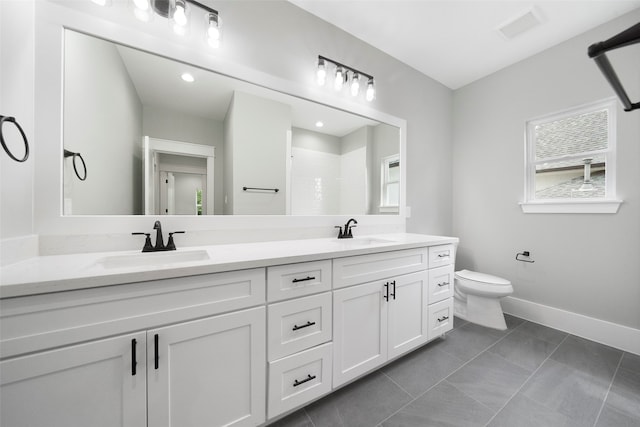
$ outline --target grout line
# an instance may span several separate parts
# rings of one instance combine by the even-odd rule
[[[485,427],[489,425],[495,418],[509,403],[525,386],[534,376],[541,368],[547,360],[551,359],[550,358],[560,346],[567,339],[569,335],[566,335],[563,339],[545,359],[530,375],[505,403],[492,417],[493,418],[489,419],[485,425]]]
[[[316,427],[315,422],[314,424],[313,420],[308,413],[305,405],[305,407],[302,408],[304,412],[305,415],[309,421],[311,423],[312,427]]]
[[[413,401],[414,397],[410,392],[409,392],[405,389],[392,378],[385,372],[384,373],[383,368],[380,368],[380,373],[382,374],[394,384],[402,391],[406,393]]]
[[[621,364],[624,356],[624,351],[621,355],[621,356],[615,371],[613,375],[606,393],[604,397],[596,418],[595,418],[593,426],[595,426],[597,423],[599,419],[604,408],[605,404],[616,377],[620,369]]]

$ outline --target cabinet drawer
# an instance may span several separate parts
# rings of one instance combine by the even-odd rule
[[[331,260],[323,260],[319,261],[275,266],[267,268],[267,296],[269,301],[277,301],[327,291],[331,289]]]
[[[431,340],[445,333],[453,328],[453,298],[447,299],[428,306],[428,340]]]
[[[455,246],[452,244],[448,244],[446,245],[441,245],[429,247],[429,268],[433,268],[453,264],[455,260]]]
[[[272,361],[305,349],[330,341],[332,337],[332,319],[331,308],[332,300],[330,291],[322,294],[269,305],[268,310],[268,360]]]
[[[412,249],[379,253],[340,258],[333,259],[333,284],[334,288],[340,288],[356,284],[369,282],[421,270],[427,269],[427,248]]]
[[[328,343],[276,361],[269,364],[268,408],[268,419],[294,408],[331,391],[332,349],[332,344]]]
[[[454,278],[454,266],[449,264],[448,266],[440,267],[429,270],[429,291],[428,300],[431,304],[453,296]]]

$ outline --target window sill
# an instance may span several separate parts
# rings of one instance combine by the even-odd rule
[[[523,202],[520,203],[523,213],[583,213],[616,214],[623,200],[585,200],[573,201],[545,201]]]

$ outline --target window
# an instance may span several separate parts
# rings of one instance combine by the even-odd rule
[[[536,119],[527,122],[526,131],[525,201],[522,206],[524,212],[543,212],[566,213],[588,212],[593,213],[615,213],[621,201],[616,201],[615,186],[615,100],[607,100]]]
[[[381,173],[381,212],[398,212],[399,205],[400,185],[400,163],[398,155],[382,158]]]

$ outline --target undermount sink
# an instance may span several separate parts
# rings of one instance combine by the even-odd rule
[[[117,255],[107,256],[97,261],[96,264],[106,269],[128,268],[135,267],[169,267],[176,264],[198,261],[205,261],[210,259],[207,250],[192,250],[182,251],[177,251],[155,252],[143,253],[139,253],[131,255]]]
[[[333,241],[343,246],[348,247],[365,247],[385,244],[390,243],[394,243],[394,241],[392,240],[378,238],[358,237],[353,237],[355,238],[339,239]]]

